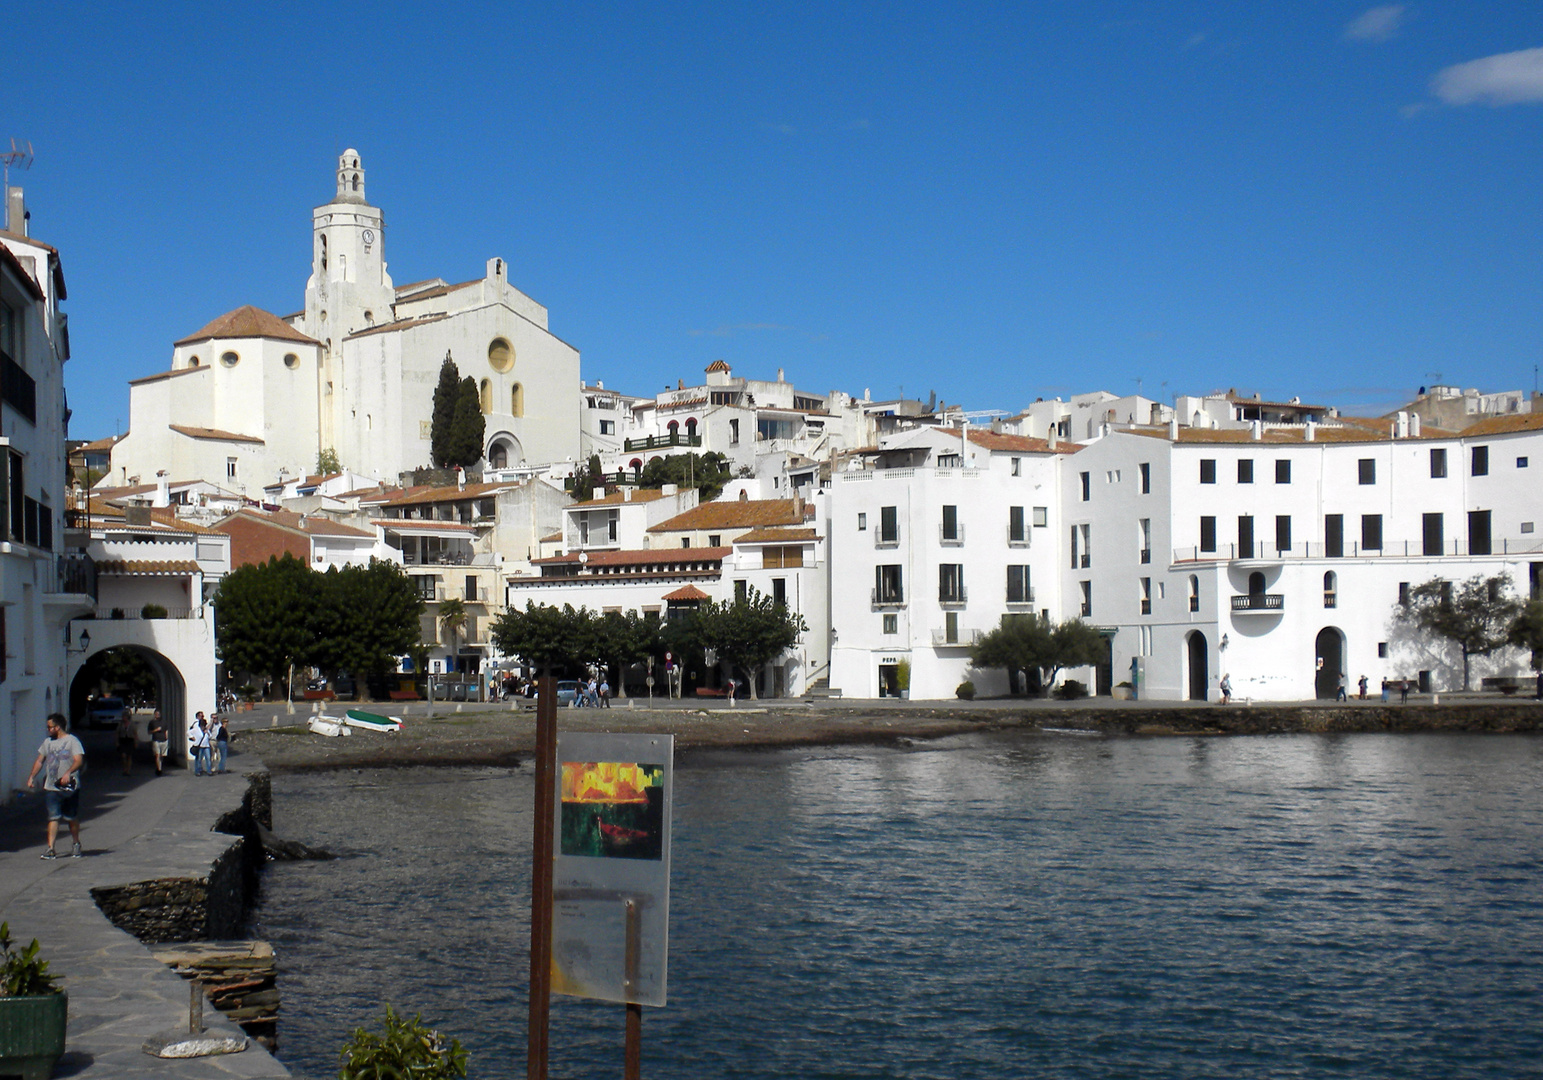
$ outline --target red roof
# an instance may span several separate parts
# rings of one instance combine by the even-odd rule
[[[690,583],[664,595],[662,599],[669,602],[703,601],[710,599],[709,595]]]
[[[174,342],[175,347],[211,339],[270,338],[315,345],[320,343],[297,330],[277,316],[251,305],[246,305],[217,318],[193,334]]]

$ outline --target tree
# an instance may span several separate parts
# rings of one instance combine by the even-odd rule
[[[329,476],[342,472],[342,467],[335,448],[329,447],[322,450],[318,453],[316,465],[316,473],[320,476]]]
[[[570,604],[560,608],[528,602],[524,612],[511,607],[495,619],[490,632],[491,639],[502,653],[518,657],[545,675],[551,675],[554,669],[575,668],[580,669],[596,655],[593,615],[585,608],[574,609]]]
[[[444,463],[449,466],[470,467],[482,458],[485,433],[485,418],[482,412],[477,384],[469,375],[461,381],[454,411],[450,444],[450,459]]]
[[[694,623],[694,636],[701,648],[714,650],[721,661],[744,670],[752,699],[756,697],[754,673],[767,663],[795,644],[808,629],[801,616],[753,588],[749,588],[731,602],[708,601],[698,609]]]
[[[456,653],[456,640],[459,633],[467,625],[468,615],[463,600],[455,596],[440,603],[437,615],[438,622],[448,635],[452,655]]]
[[[1543,671],[1543,600],[1532,600],[1515,618],[1508,630],[1507,639],[1510,644],[1530,650],[1533,670]]]
[[[1003,615],[999,626],[985,634],[971,649],[971,661],[979,668],[1005,668],[1011,672],[1039,672],[1043,688],[1048,691],[1061,669],[1098,663],[1103,658],[1105,646],[1103,636],[1096,628],[1077,619],[1054,624],[1045,618],[1028,615]]]
[[[313,571],[288,553],[264,563],[241,566],[222,578],[216,598],[216,641],[227,670],[286,678],[291,666],[309,663],[315,640],[314,627],[318,605]]]
[[[1462,651],[1464,691],[1470,689],[1471,657],[1486,656],[1509,643],[1513,625],[1523,613],[1523,603],[1512,595],[1509,576],[1503,574],[1487,578],[1480,574],[1458,584],[1435,578],[1409,590],[1407,603],[1400,606],[1396,617],[1407,625],[1455,643]]]
[[[702,501],[710,501],[722,493],[723,486],[734,477],[726,457],[721,453],[712,452],[700,455],[693,453],[673,455],[649,461],[640,472],[638,483],[641,488],[658,488],[668,483],[676,484],[680,489],[695,488],[700,491]]]
[[[395,669],[398,657],[411,653],[420,638],[423,601],[414,583],[401,566],[373,558],[367,566],[353,565],[330,569],[318,577],[315,641],[311,661],[329,675],[347,671],[358,676],[381,678]]]
[[[575,471],[571,481],[571,492],[574,498],[580,501],[586,501],[592,499],[595,488],[601,488],[607,491],[614,489],[615,484],[610,482],[603,471],[601,460],[598,454],[592,454],[585,465]]]
[[[605,666],[614,665],[618,671],[614,686],[617,697],[625,697],[625,678],[627,669],[634,663],[645,660],[659,651],[659,623],[656,617],[645,617],[634,611],[607,611],[595,622],[596,654]]]
[[[441,467],[449,467],[454,450],[453,439],[456,409],[460,395],[460,376],[451,355],[447,352],[441,367],[438,382],[433,395],[431,430],[431,453],[434,465]]]

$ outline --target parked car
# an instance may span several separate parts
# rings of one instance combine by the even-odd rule
[[[332,680],[331,687],[339,699],[354,699],[357,694],[357,681],[352,675],[338,675]]]
[[[559,706],[571,705],[579,695],[579,682],[575,680],[558,680],[557,685],[556,699]]]
[[[116,727],[126,706],[123,699],[115,697],[104,697],[99,699],[91,706],[88,718],[88,726],[94,728],[111,728]]]

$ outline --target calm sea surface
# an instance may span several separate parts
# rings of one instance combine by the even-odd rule
[[[669,1007],[644,1010],[644,1075],[652,1078],[784,1077],[1498,1077],[1543,1076],[1543,739],[1505,736],[1370,736],[1139,740],[1013,734],[958,739],[908,750],[846,749],[685,757],[676,768]],[[339,852],[337,862],[270,865],[253,931],[279,950],[283,1003],[280,1056],[301,1076],[336,1075],[338,1046],[388,1002],[431,1019],[469,1048],[473,1077],[524,1076],[532,772],[528,770],[424,769],[275,777],[276,831]],[[622,1007],[554,997],[552,1076],[617,1077],[621,1073]]]

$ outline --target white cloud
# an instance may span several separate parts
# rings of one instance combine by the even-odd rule
[[[1346,26],[1344,33],[1345,39],[1354,41],[1381,42],[1389,40],[1398,33],[1406,13],[1406,6],[1401,4],[1388,4],[1370,8]]]
[[[1491,56],[1448,67],[1437,73],[1432,82],[1432,92],[1441,100],[1450,105],[1481,103],[1500,105],[1543,101],[1543,48],[1534,48]]]

